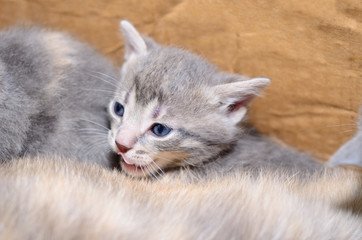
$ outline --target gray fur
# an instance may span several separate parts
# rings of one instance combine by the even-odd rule
[[[356,166],[362,168],[362,106],[360,109],[360,113],[357,133],[356,133],[354,137],[346,143],[340,147],[338,151],[330,158],[329,163],[330,166],[349,165]]]
[[[122,85],[115,95],[114,102],[118,101],[125,106],[124,117],[115,116],[112,112],[113,104],[109,107],[112,118],[112,128],[110,132],[110,143],[115,152],[119,151],[115,145],[116,138],[123,139],[128,138],[120,135],[127,135],[135,132],[129,132],[124,125],[130,128],[140,129],[149,120],[138,123],[139,119],[148,119],[147,110],[155,101],[165,112],[159,119],[151,119],[155,123],[161,123],[172,128],[172,133],[163,138],[154,137],[148,128],[139,130],[135,138],[135,143],[127,154],[134,156],[129,160],[135,162],[135,166],[142,167],[147,158],[137,154],[140,150],[154,156],[150,165],[145,165],[143,170],[151,175],[162,171],[158,168],[166,169],[177,167],[193,166],[194,171],[202,173],[217,169],[222,172],[237,168],[247,169],[280,168],[293,171],[313,170],[317,169],[322,165],[312,160],[311,156],[279,145],[260,135],[249,134],[250,129],[240,126],[239,122],[243,120],[247,104],[269,83],[269,79],[257,78],[251,79],[244,76],[219,72],[216,68],[199,57],[181,49],[160,46],[151,39],[144,38],[148,49],[139,53],[131,49],[142,49],[143,43],[138,47],[134,45],[140,40],[133,30],[124,35],[126,43],[127,52],[126,61],[122,68]],[[157,159],[158,154],[164,153],[171,156],[162,163],[162,159]],[[245,104],[235,110],[232,108],[244,100]],[[135,104],[130,106],[129,99],[135,98]],[[173,157],[181,153],[185,154],[181,157]],[[152,123],[147,125],[152,128]]]
[[[96,162],[105,166],[110,165],[106,155],[111,154],[106,139],[108,125],[106,107],[110,99],[113,89],[111,77],[117,78],[117,70],[105,59],[88,46],[73,39],[67,35],[38,28],[17,28],[0,31],[0,162],[24,155],[33,156],[39,154],[55,154],[83,161]]]

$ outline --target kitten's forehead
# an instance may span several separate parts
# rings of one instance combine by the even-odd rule
[[[159,102],[155,99],[151,101],[144,105],[142,105],[137,102],[135,90],[128,92],[124,92],[120,96],[119,100],[125,105],[125,113],[123,117],[123,121],[129,125],[136,126],[141,132],[147,130],[152,122],[157,120],[163,116],[166,112],[167,108],[159,104]]]
[[[166,47],[151,51],[145,56],[141,58],[125,70],[133,73],[125,80],[131,82],[130,88],[136,92],[136,98],[139,103],[144,105],[155,99],[161,103],[166,102],[171,97],[174,99],[180,98],[187,91],[189,95],[191,91],[196,90],[204,85],[209,85],[213,75],[216,71],[214,67],[198,57],[183,50]]]

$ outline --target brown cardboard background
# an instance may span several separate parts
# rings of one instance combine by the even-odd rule
[[[122,61],[123,41],[119,38],[118,27],[119,19],[128,19],[143,33],[152,36],[159,42],[183,47],[203,56],[223,70],[251,76],[268,76],[273,82],[262,97],[253,103],[250,119],[257,129],[275,137],[302,150],[309,151],[325,159],[353,134],[359,106],[362,102],[362,5],[360,0],[321,0],[317,1],[277,0],[214,1],[208,0],[172,0],[168,1],[154,0],[145,1],[137,0],[66,0],[62,1],[48,0],[0,0],[0,28],[18,24],[38,24],[58,30],[64,30],[87,42],[111,58],[119,65]]]

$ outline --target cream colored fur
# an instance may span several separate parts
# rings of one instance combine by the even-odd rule
[[[345,209],[355,204],[353,208],[356,214],[361,206],[361,190],[362,182],[360,173],[339,169],[327,171],[321,176],[311,177],[303,181],[296,177],[275,177],[279,174],[262,173],[258,178],[252,177],[247,173],[233,173],[227,176],[193,183],[180,177],[176,179],[168,176],[160,181],[137,180],[126,177],[117,171],[111,171],[88,165],[56,159],[24,159],[0,164],[0,239],[359,239],[362,235],[362,220],[360,216]],[[184,175],[190,174],[185,170]]]

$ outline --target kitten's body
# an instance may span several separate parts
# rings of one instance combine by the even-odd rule
[[[105,144],[99,144],[100,132],[107,132],[102,127],[108,126],[106,110],[111,94],[105,91],[110,91],[115,87],[107,83],[109,77],[116,77],[118,71],[103,57],[98,54],[88,46],[74,40],[67,35],[35,28],[12,28],[12,29],[0,31],[0,161],[25,155],[32,156],[39,154],[60,155],[83,161],[96,162],[106,166],[109,162],[106,156],[110,152]]]
[[[265,78],[255,78],[251,79],[243,76],[219,72],[215,67],[198,57],[184,50],[160,46],[151,39],[143,37],[128,22],[123,21],[121,25],[125,40],[126,51],[124,64],[122,68],[121,79],[122,84],[117,90],[109,108],[110,115],[112,120],[111,129],[109,133],[109,142],[113,150],[121,156],[120,160],[123,170],[131,176],[162,175],[165,169],[177,169],[184,167],[189,167],[198,174],[207,175],[209,171],[227,172],[233,169],[240,169],[256,171],[263,169],[283,169],[287,172],[314,171],[321,168],[320,164],[312,160],[310,156],[279,145],[258,134],[250,134],[250,130],[240,126],[239,122],[245,118],[247,104],[269,84],[269,80]]]
[[[231,152],[226,152],[226,154],[217,157],[200,165],[187,167],[195,174],[200,176],[207,175],[212,176],[213,171],[216,171],[220,173],[227,173],[231,171],[245,171],[257,174],[262,171],[278,170],[288,175],[296,174],[302,176],[308,175],[312,173],[317,172],[323,169],[321,164],[312,160],[312,156],[308,154],[299,152],[289,147],[282,146],[264,136],[244,134],[235,144]],[[174,170],[171,174],[178,174]]]
[[[341,207],[346,204],[347,209],[355,197],[361,196],[361,176],[350,171],[331,170],[322,175],[315,176],[304,180],[292,177],[276,177],[275,173],[266,172],[257,178],[252,177],[247,173],[236,172],[219,178],[215,171],[215,180],[193,183],[187,183],[180,179],[165,178],[159,181],[144,181],[129,178],[115,171],[104,170],[98,167],[57,159],[21,159],[23,160],[0,164],[0,194],[2,198],[0,205],[0,239],[163,239],[359,239],[362,235],[362,218]]]

